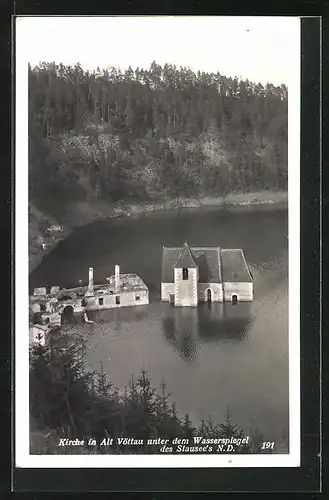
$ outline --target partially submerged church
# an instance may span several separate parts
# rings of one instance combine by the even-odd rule
[[[253,280],[244,256],[242,249],[222,249],[218,247],[205,248],[201,247],[191,247],[185,242],[182,248],[163,248],[161,295],[161,301],[167,301],[176,306],[197,306],[199,302],[218,302],[229,301],[235,303],[239,301],[253,301]]]

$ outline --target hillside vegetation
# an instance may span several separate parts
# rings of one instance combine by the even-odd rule
[[[146,446],[148,438],[189,438],[193,445],[193,436],[201,436],[205,438],[229,438],[243,439],[249,435],[250,440],[247,444],[236,447],[235,452],[244,453],[261,453],[261,443],[265,438],[254,428],[247,434],[234,424],[228,411],[223,423],[215,423],[210,415],[207,419],[193,424],[188,414],[180,416],[163,380],[158,388],[154,387],[146,370],[142,369],[139,376],[131,378],[126,387],[120,391],[108,378],[102,367],[100,371],[87,372],[84,363],[86,351],[86,342],[82,337],[78,337],[71,343],[63,340],[59,343],[51,340],[47,346],[33,346],[30,351],[30,388],[31,454],[82,453],[159,453],[159,446]],[[144,444],[139,446],[111,447],[59,447],[58,443],[63,436],[69,439],[81,439],[95,438],[99,444],[104,437],[132,437],[144,440]],[[282,430],[282,439],[276,444],[274,452],[287,451],[286,436]],[[212,452],[217,453],[217,447],[213,447]]]
[[[283,191],[287,189],[287,88],[283,85],[278,87],[268,84],[264,87],[246,80],[228,78],[219,74],[200,73],[166,64],[162,67],[154,62],[149,69],[128,69],[123,72],[115,68],[93,72],[84,71],[78,63],[75,67],[45,63],[29,69],[30,197],[39,205],[45,204],[54,208],[69,202],[106,203],[128,202],[152,202],[184,197],[226,196],[231,193],[245,193],[265,191]]]

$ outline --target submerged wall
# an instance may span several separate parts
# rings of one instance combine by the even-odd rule
[[[161,283],[161,300],[164,301],[170,301],[170,294],[175,294],[175,284],[173,283]]]
[[[198,293],[198,302],[207,302],[208,299],[207,290],[211,288],[212,298],[212,302],[232,301],[232,296],[236,294],[238,302],[251,301],[253,300],[253,283],[235,282],[226,282],[224,283],[198,283],[197,287]],[[164,301],[170,302],[170,294],[175,295],[175,283],[161,283],[161,300]],[[181,295],[176,302],[179,305],[183,305]]]
[[[198,269],[188,269],[188,279],[182,279],[182,269],[178,269],[174,268],[175,286],[175,306],[185,306],[196,307],[198,303]]]
[[[237,296],[237,301],[253,301],[253,283],[239,282],[223,282],[224,298],[225,301],[232,301],[232,296],[235,295]]]
[[[199,283],[198,286],[198,298],[199,302],[207,302],[208,300],[208,291],[210,288],[211,292],[211,301],[214,302],[223,302],[223,287],[221,283]]]
[[[148,290],[135,290],[133,291],[127,291],[115,294],[104,293],[87,299],[87,310],[99,310],[118,307],[133,306],[144,305],[149,304],[149,294]]]

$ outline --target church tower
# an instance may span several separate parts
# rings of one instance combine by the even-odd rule
[[[187,242],[185,242],[179,257],[174,266],[174,275],[175,297],[175,306],[183,306],[196,307],[198,304],[198,267],[196,264]]]

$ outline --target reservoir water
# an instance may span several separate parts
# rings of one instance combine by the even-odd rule
[[[264,210],[203,208],[198,209],[185,209],[178,212],[163,212],[93,223],[77,230],[44,259],[40,266],[30,275],[30,287],[58,285],[63,286],[75,286],[88,279],[88,267],[94,267],[95,281],[101,282],[114,273],[114,265],[119,263],[122,273],[135,272],[141,276],[150,289],[150,305],[109,310],[95,313],[94,324],[79,323],[65,328],[81,332],[88,340],[87,362],[89,367],[99,369],[101,364],[108,377],[121,390],[133,376],[137,377],[142,367],[147,369],[154,386],[159,386],[163,378],[180,415],[187,413],[195,423],[211,415],[216,422],[222,423],[228,408],[234,422],[247,432],[254,427],[268,440],[280,440],[288,428],[288,230],[287,210]],[[254,302],[247,304],[204,304],[196,308],[175,308],[160,301],[160,293],[162,246],[182,246],[185,240],[192,246],[220,246],[224,248],[242,248],[254,279]]]

